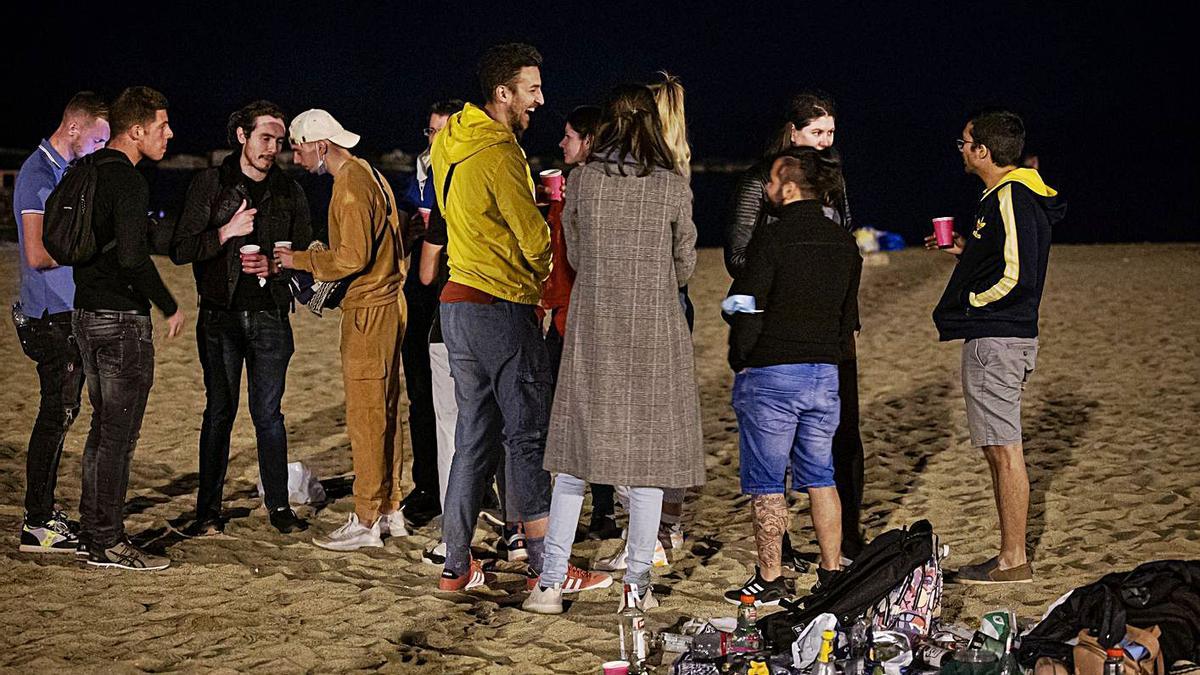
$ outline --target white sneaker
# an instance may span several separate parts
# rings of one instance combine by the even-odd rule
[[[558,583],[543,590],[536,584],[522,604],[522,609],[529,612],[544,614],[563,614],[563,583]]]
[[[598,559],[592,566],[595,570],[607,572],[621,571],[627,569],[627,545],[623,545],[617,553],[607,558]],[[654,554],[652,560],[653,567],[664,568],[669,566],[669,559],[662,543],[656,540]]]
[[[672,550],[682,550],[684,545],[684,535],[681,523],[672,523],[669,530],[670,543]]]
[[[648,588],[645,593],[640,595],[638,602],[639,608],[644,611],[659,607],[659,602],[654,596],[652,588]],[[625,609],[625,593],[622,591],[618,610],[618,614]]]
[[[375,523],[369,528],[361,524],[356,514],[351,513],[346,524],[340,527],[325,537],[314,537],[312,543],[319,547],[336,551],[350,551],[365,547],[383,547],[383,543],[380,535],[382,518],[377,519]]]
[[[409,536],[402,510],[398,510],[388,514],[381,514],[378,519],[380,534],[382,535],[386,534],[392,537],[405,537]]]

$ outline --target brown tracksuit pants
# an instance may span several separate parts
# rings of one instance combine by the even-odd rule
[[[356,515],[364,525],[369,525],[382,513],[391,513],[398,509],[401,501],[401,480],[403,461],[403,446],[398,440],[398,406],[401,389],[400,374],[400,346],[404,331],[405,311],[402,298],[382,306],[344,309],[341,318],[341,353],[345,394],[347,435],[350,439],[355,477],[353,488]]]

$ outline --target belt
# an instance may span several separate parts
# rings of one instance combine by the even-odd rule
[[[76,310],[78,311],[101,317],[150,317],[149,313],[138,310],[112,310],[108,309],[98,310]]]

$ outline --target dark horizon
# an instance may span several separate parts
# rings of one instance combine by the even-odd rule
[[[963,173],[953,142],[971,111],[989,105],[1007,106],[1025,117],[1028,152],[1039,156],[1043,175],[1070,203],[1070,215],[1055,237],[1064,241],[1196,241],[1198,169],[1192,157],[1198,144],[1182,84],[1191,80],[1183,40],[1186,22],[1173,12],[1079,10],[1028,3],[955,5],[952,10],[926,3],[750,6],[740,12],[659,2],[654,9],[617,3],[576,11],[564,4],[530,3],[524,13],[470,14],[449,3],[396,6],[264,3],[249,7],[220,2],[197,6],[79,8],[67,2],[49,2],[36,9],[2,9],[7,26],[44,38],[15,45],[7,89],[22,100],[0,132],[0,147],[31,148],[52,131],[70,94],[88,88],[111,97],[126,85],[146,84],[167,94],[175,136],[169,154],[205,152],[223,146],[228,113],[255,98],[273,99],[292,115],[310,107],[323,107],[363,138],[363,153],[421,149],[425,110],[435,98],[478,99],[474,62],[487,45],[508,40],[528,41],[542,51],[546,102],[522,142],[529,155],[556,156],[563,118],[574,105],[599,101],[612,86],[624,81],[648,81],[659,68],[678,74],[686,87],[690,135],[696,159],[753,159],[759,154],[787,96],[802,89],[823,88],[837,99],[837,146],[842,153],[855,222],[918,237],[934,215],[970,216],[979,182]],[[707,206],[726,200],[709,194]],[[123,36],[115,26],[134,26]]]

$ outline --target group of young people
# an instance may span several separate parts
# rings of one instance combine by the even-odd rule
[[[627,597],[654,608],[650,571],[682,546],[681,518],[686,491],[704,484],[705,472],[687,285],[697,263],[683,88],[676,78],[616,87],[601,106],[580,106],[568,116],[560,146],[568,173],[563,188],[536,186],[519,140],[543,101],[540,54],[528,44],[502,44],[487,50],[479,65],[481,104],[441,101],[430,109],[427,150],[418,157],[412,182],[399,197],[376,168],[350,152],[360,139],[324,110],[311,109],[290,120],[275,104],[256,100],[229,117],[230,157],[194,177],[171,241],[171,259],[193,267],[198,297],[197,340],[207,399],[199,442],[200,481],[195,514],[177,527],[189,538],[219,533],[230,436],[245,368],[268,518],[284,534],[308,528],[287,502],[287,439],[280,404],[294,342],[289,321],[298,279],[341,285],[341,362],[354,473],[354,509],[344,525],[312,542],[338,552],[379,545],[441,515],[441,543],[424,556],[442,567],[439,589],[464,592],[492,579],[470,548],[482,510],[497,522],[503,553],[528,564],[526,611],[558,614],[566,594],[608,587],[621,569]],[[16,184],[23,270],[19,330],[25,352],[37,362],[43,397],[30,443],[22,551],[71,551],[96,566],[163,570],[170,560],[131,544],[121,522],[129,470],[154,372],[150,304],[167,316],[169,338],[181,333],[185,317],[149,259],[146,182],[133,167],[143,158],[161,159],[172,135],[162,94],[133,86],[107,107],[91,93],[74,97],[58,130],[26,161]],[[729,363],[734,370],[733,405],[739,422],[741,488],[750,499],[758,563],[749,581],[725,595],[734,603],[746,592],[769,605],[796,591],[782,569],[790,560],[788,488],[808,492],[819,549],[818,583],[825,583],[862,550],[863,447],[859,431],[855,340],[862,261],[851,233],[845,183],[833,144],[837,114],[828,95],[796,95],[769,153],[739,180],[726,238],[726,265],[733,282],[721,312],[730,324]],[[973,230],[948,250],[962,256],[935,316],[943,339],[965,338],[963,377],[973,441],[986,450],[1001,515],[1002,555],[960,572],[966,582],[1024,581],[1033,578],[1023,548],[1028,486],[1021,447],[1020,390],[1036,355],[1037,316],[1052,226],[1063,207],[1033,169],[1016,169],[1025,129],[1013,113],[993,111],[974,116],[958,143],[966,167],[988,186]],[[45,201],[70,163],[88,155],[98,169],[94,228],[99,254],[73,269],[56,265],[40,243]],[[56,508],[53,493],[64,437],[78,411],[84,380],[94,409],[84,460],[79,524]],[[569,563],[588,485],[593,493],[591,536],[616,535],[615,494],[628,515],[621,552],[584,570]],[[287,139],[299,168],[333,177],[327,242],[314,241],[305,193],[275,162]],[[402,451],[397,435],[401,372],[409,399],[415,490],[401,500]]]

